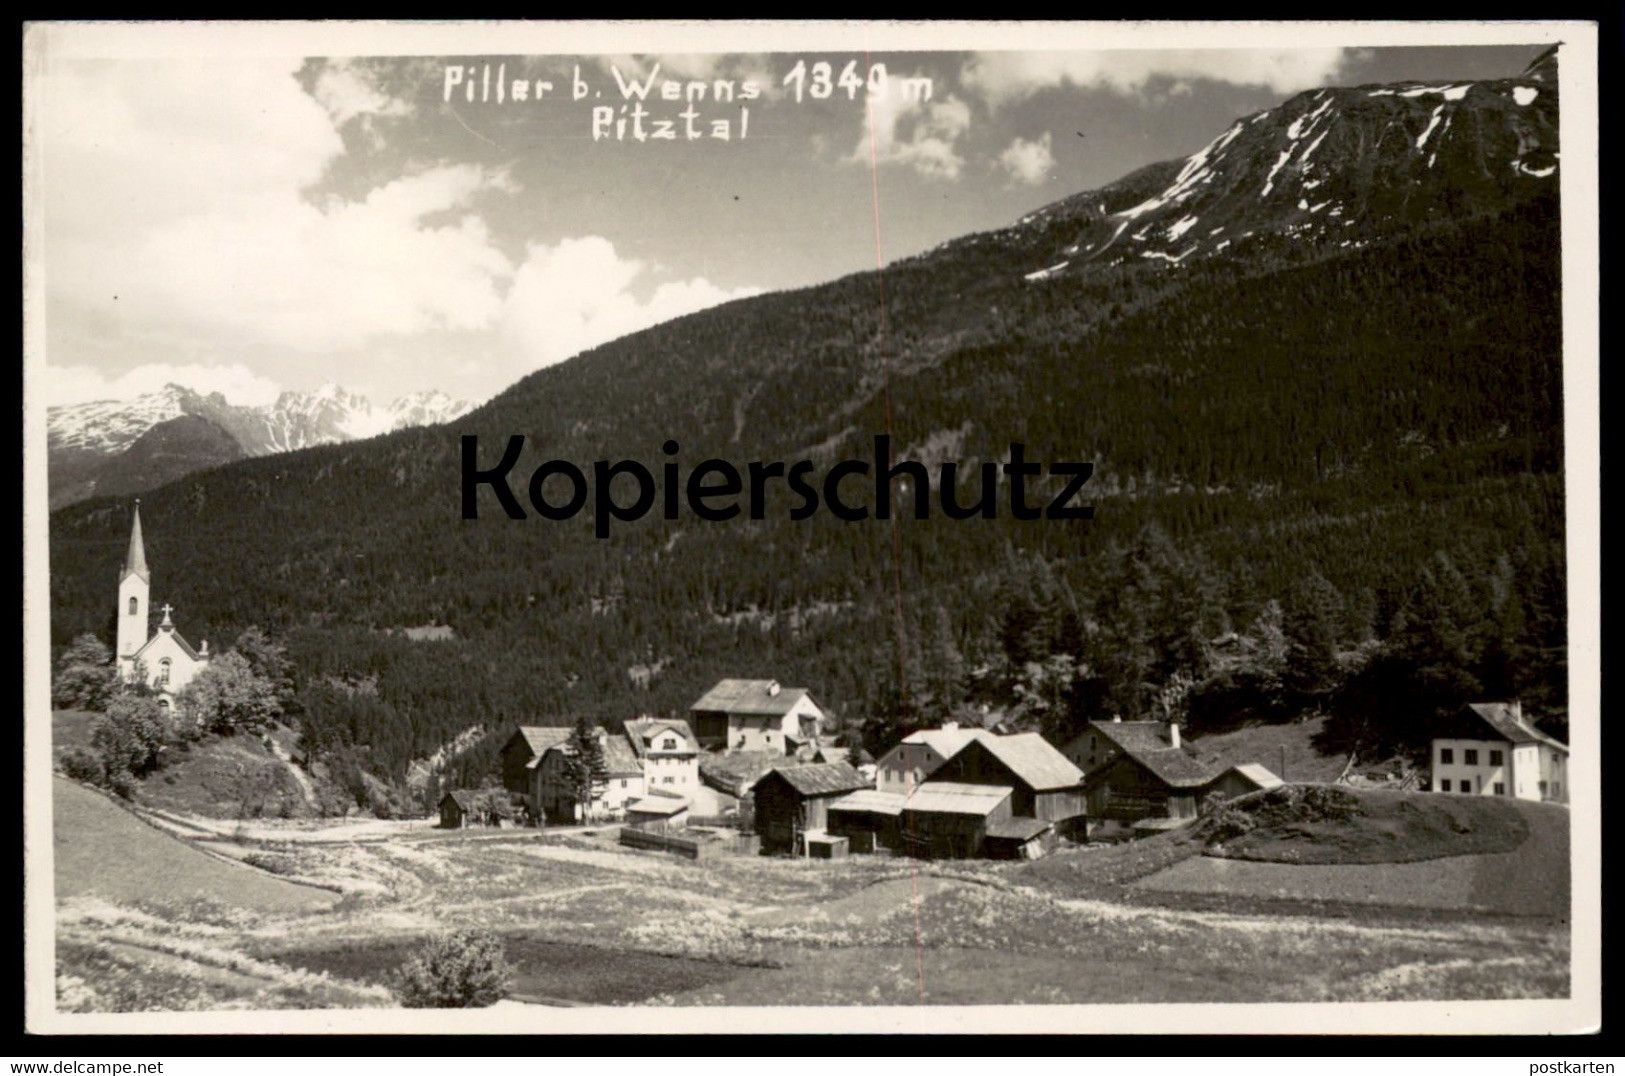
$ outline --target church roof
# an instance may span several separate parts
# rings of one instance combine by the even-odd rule
[[[149,569],[146,562],[139,510],[139,499],[135,503],[132,530],[123,575],[137,574],[143,581],[150,581]]]
[[[157,641],[167,635],[172,638],[186,656],[195,661],[208,660],[201,657],[197,650],[190,645],[178,631],[171,627],[169,629],[157,632],[131,656],[133,660],[138,658]]]

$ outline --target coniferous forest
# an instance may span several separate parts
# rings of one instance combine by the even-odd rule
[[[241,462],[190,476],[142,497],[155,604],[170,600],[188,637],[225,641],[255,623],[286,645],[296,673],[296,712],[307,751],[401,781],[408,766],[475,726],[486,733],[455,765],[459,781],[477,784],[512,726],[681,712],[720,676],[763,676],[806,687],[873,751],[912,728],[980,707],[1020,704],[1059,742],[1091,716],[1182,716],[1196,732],[1326,713],[1325,748],[1381,757],[1420,750],[1436,717],[1468,700],[1517,697],[1546,730],[1564,736],[1567,707],[1561,312],[1556,198],[1538,197],[1505,211],[1412,228],[1336,254],[1275,241],[1180,266],[1123,267],[1033,286],[1017,270],[1057,240],[1040,229],[946,249],[886,268],[883,324],[874,273],[730,304],[653,328],[534,374],[451,425]],[[899,459],[957,463],[961,486],[1020,441],[1029,459],[1091,461],[1093,520],[1012,520],[1000,478],[998,519],[912,518],[913,490],[893,487],[895,522],[792,519],[784,484],[770,485],[763,520],[648,516],[595,539],[591,508],[571,520],[509,520],[486,489],[475,521],[461,518],[461,436],[478,434],[482,466],[494,466],[510,434],[528,439],[511,483],[523,504],[527,477],[544,460],[637,460],[657,471],[669,437],[685,473],[701,460],[870,460],[875,434],[890,432]],[[108,640],[131,505],[99,498],[52,515],[52,642],[59,649],[86,631]],[[873,503],[872,477],[843,485],[849,501]]]

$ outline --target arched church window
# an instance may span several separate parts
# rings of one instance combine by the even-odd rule
[[[159,673],[157,681],[159,685],[166,685],[170,682],[171,663],[171,659],[165,658],[159,662]]]
[[[128,611],[130,615],[136,615],[139,611],[138,597],[133,596],[129,598]]]
[[[161,697],[159,700],[160,709],[166,712],[171,709],[171,705],[170,700],[166,697]]]

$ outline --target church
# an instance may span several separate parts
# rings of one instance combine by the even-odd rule
[[[126,562],[120,576],[118,594],[117,660],[120,676],[130,682],[142,671],[166,710],[173,706],[175,696],[208,664],[210,657],[207,640],[196,650],[177,631],[171,619],[172,607],[166,603],[161,609],[163,617],[156,631],[149,635],[149,603],[150,575],[146,560],[137,499]]]

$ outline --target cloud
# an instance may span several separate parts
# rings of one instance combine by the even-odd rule
[[[1346,49],[1244,50],[1216,49],[1212,50],[1118,50],[1107,52],[1013,52],[978,53],[967,62],[961,74],[962,85],[981,94],[994,107],[1015,102],[1048,88],[1067,86],[1132,94],[1143,92],[1149,82],[1156,79],[1183,81],[1204,79],[1249,86],[1261,86],[1282,94],[1333,83],[1352,57]]]
[[[436,328],[475,329],[493,326],[502,312],[502,290],[513,269],[471,206],[479,195],[513,187],[502,174],[473,166],[436,166],[383,184],[358,201],[306,198],[344,150],[337,117],[386,113],[395,107],[353,71],[318,82],[318,99],[304,92],[295,78],[296,62],[234,60],[229,63],[119,62],[66,66],[51,76],[41,120],[47,297],[51,317],[84,323],[113,317],[129,338],[170,338],[202,351],[266,346],[321,354]]]
[[[377,87],[369,73],[347,62],[339,62],[323,69],[317,78],[314,88],[315,97],[329,113],[335,124],[342,126],[355,116],[406,116],[414,110],[408,102],[388,96]]]
[[[504,329],[523,373],[560,362],[588,349],[659,323],[729,301],[761,293],[759,288],[726,289],[701,278],[659,284],[641,301],[634,293],[634,287],[653,272],[644,261],[619,256],[609,240],[596,236],[565,240],[554,246],[532,245],[514,278],[504,313]]]
[[[1051,133],[1046,131],[1040,138],[1030,141],[1017,137],[1001,152],[998,162],[1014,181],[1030,185],[1038,185],[1045,181],[1056,164],[1051,149]]]
[[[847,159],[848,163],[906,165],[927,177],[953,180],[958,177],[965,163],[957,145],[970,126],[971,115],[968,105],[953,96],[934,102],[906,99],[901,95],[888,95],[869,100],[869,114],[858,143]]]
[[[166,384],[175,383],[202,394],[220,392],[232,405],[256,406],[273,403],[283,389],[276,382],[239,364],[222,365],[154,363],[138,367],[114,377],[88,366],[48,367],[42,381],[47,406],[69,405],[104,400],[126,400],[162,389]]]

